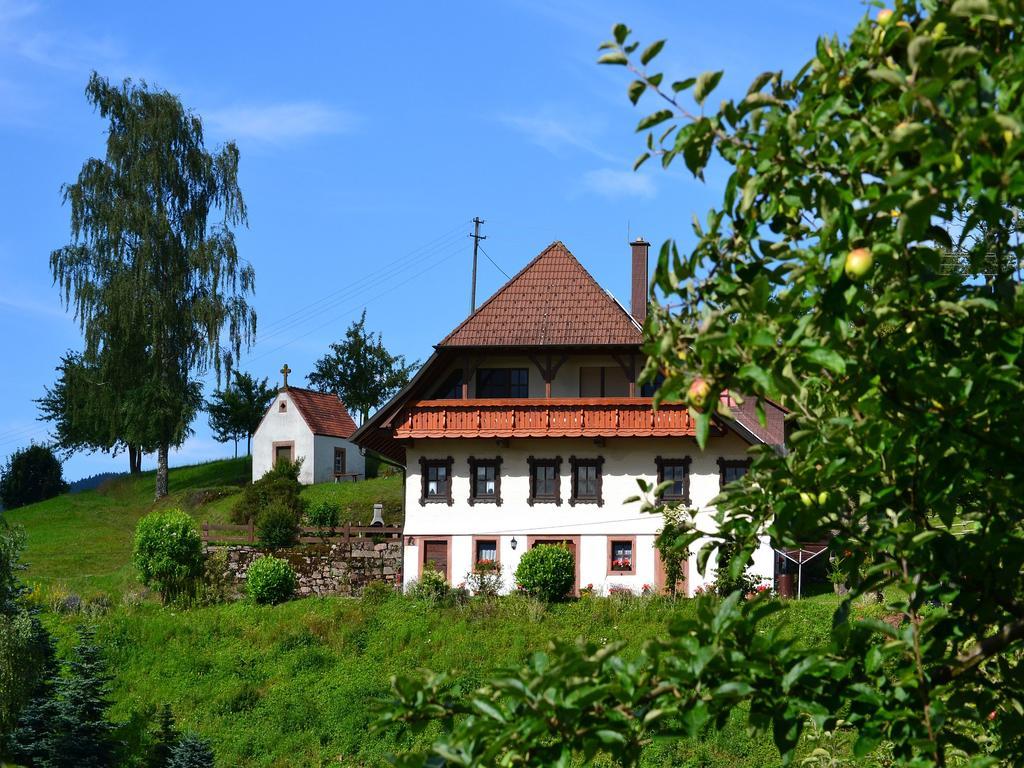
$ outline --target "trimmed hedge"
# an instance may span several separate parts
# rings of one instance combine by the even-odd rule
[[[517,584],[530,595],[546,602],[556,602],[565,598],[572,588],[575,581],[575,560],[573,555],[565,545],[548,545],[542,544],[524,553],[515,574]]]

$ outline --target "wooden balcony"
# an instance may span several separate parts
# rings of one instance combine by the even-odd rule
[[[514,438],[537,437],[681,437],[695,435],[694,425],[686,406],[681,403],[662,404],[655,413],[649,398],[551,399],[467,399],[425,400],[410,404],[398,414],[394,423],[394,438]]]

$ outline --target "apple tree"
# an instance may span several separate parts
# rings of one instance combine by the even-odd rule
[[[803,727],[848,728],[856,758],[882,746],[897,764],[915,766],[1024,764],[1024,376],[1024,294],[1020,278],[1019,214],[1024,197],[1024,4],[1017,0],[900,0],[894,7],[863,18],[846,38],[820,38],[813,57],[793,75],[767,70],[739,97],[711,103],[721,71],[675,81],[654,67],[665,41],[640,46],[626,26],[618,24],[599,61],[632,72],[628,98],[653,105],[638,127],[647,144],[637,163],[681,164],[699,180],[709,168],[728,172],[721,204],[693,222],[692,246],[662,245],[651,298],[668,300],[647,319],[647,376],[666,375],[656,400],[689,400],[704,442],[724,390],[780,401],[792,412],[787,454],[759,453],[748,476],[717,498],[721,527],[697,558],[703,567],[721,542],[737,553],[730,568],[740,572],[765,531],[777,547],[827,539],[841,559],[850,591],[834,613],[829,643],[816,648],[763,625],[773,601],[702,598],[694,620],[677,622],[629,661],[612,649],[560,644],[467,697],[450,697],[444,675],[395,682],[395,701],[383,721],[418,724],[439,719],[448,725],[429,755],[405,755],[404,764],[501,765],[559,764],[601,752],[633,765],[651,737],[698,732],[743,704],[751,727],[771,733],[785,763],[792,760]],[[883,592],[892,621],[857,620],[852,609],[862,595]],[[690,529],[689,545],[707,533]]]

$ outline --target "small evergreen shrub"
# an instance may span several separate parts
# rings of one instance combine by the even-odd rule
[[[256,524],[258,536],[261,545],[268,548],[282,548],[289,547],[295,544],[298,536],[298,518],[292,508],[280,501],[275,501],[259,513]]]
[[[278,502],[289,508],[292,512],[296,521],[300,519],[305,508],[300,496],[301,486],[297,479],[301,464],[300,460],[295,462],[280,462],[258,480],[245,488],[242,497],[232,510],[232,519],[237,525],[259,520],[260,514],[272,504]]]
[[[197,736],[190,734],[186,734],[179,739],[172,749],[170,757],[166,764],[167,768],[214,768],[215,762],[214,752],[209,742]]]
[[[323,499],[310,504],[306,511],[306,519],[311,527],[332,529],[335,528],[340,524],[341,510],[340,505],[328,499]]]
[[[284,560],[267,555],[256,558],[249,567],[246,577],[245,589],[249,599],[258,604],[275,604],[286,601],[292,597],[297,586],[297,577],[289,564]]]
[[[575,560],[573,555],[565,545],[540,545],[524,553],[515,574],[517,584],[530,595],[545,602],[554,602],[564,599],[572,588],[575,580]]]
[[[48,499],[61,494],[68,490],[62,476],[62,464],[51,448],[39,445],[32,445],[15,452],[0,470],[0,504],[3,508],[12,509]]]
[[[147,586],[159,592],[165,603],[176,598],[192,587],[195,580],[201,575],[203,567],[203,548],[200,534],[195,522],[187,513],[177,509],[153,512],[142,518],[136,527],[133,557],[133,563],[139,572],[141,581]]]

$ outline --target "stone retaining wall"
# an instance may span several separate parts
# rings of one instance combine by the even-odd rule
[[[288,561],[297,574],[299,586],[297,591],[300,596],[325,595],[359,596],[366,584],[376,580],[400,586],[402,582],[403,546],[401,539],[391,539],[378,543],[371,538],[355,538],[340,543],[301,545],[290,549],[269,550],[247,545],[206,546],[207,554],[220,551],[226,552],[228,572],[239,586],[243,585],[248,568],[253,560],[262,555],[269,554]]]

